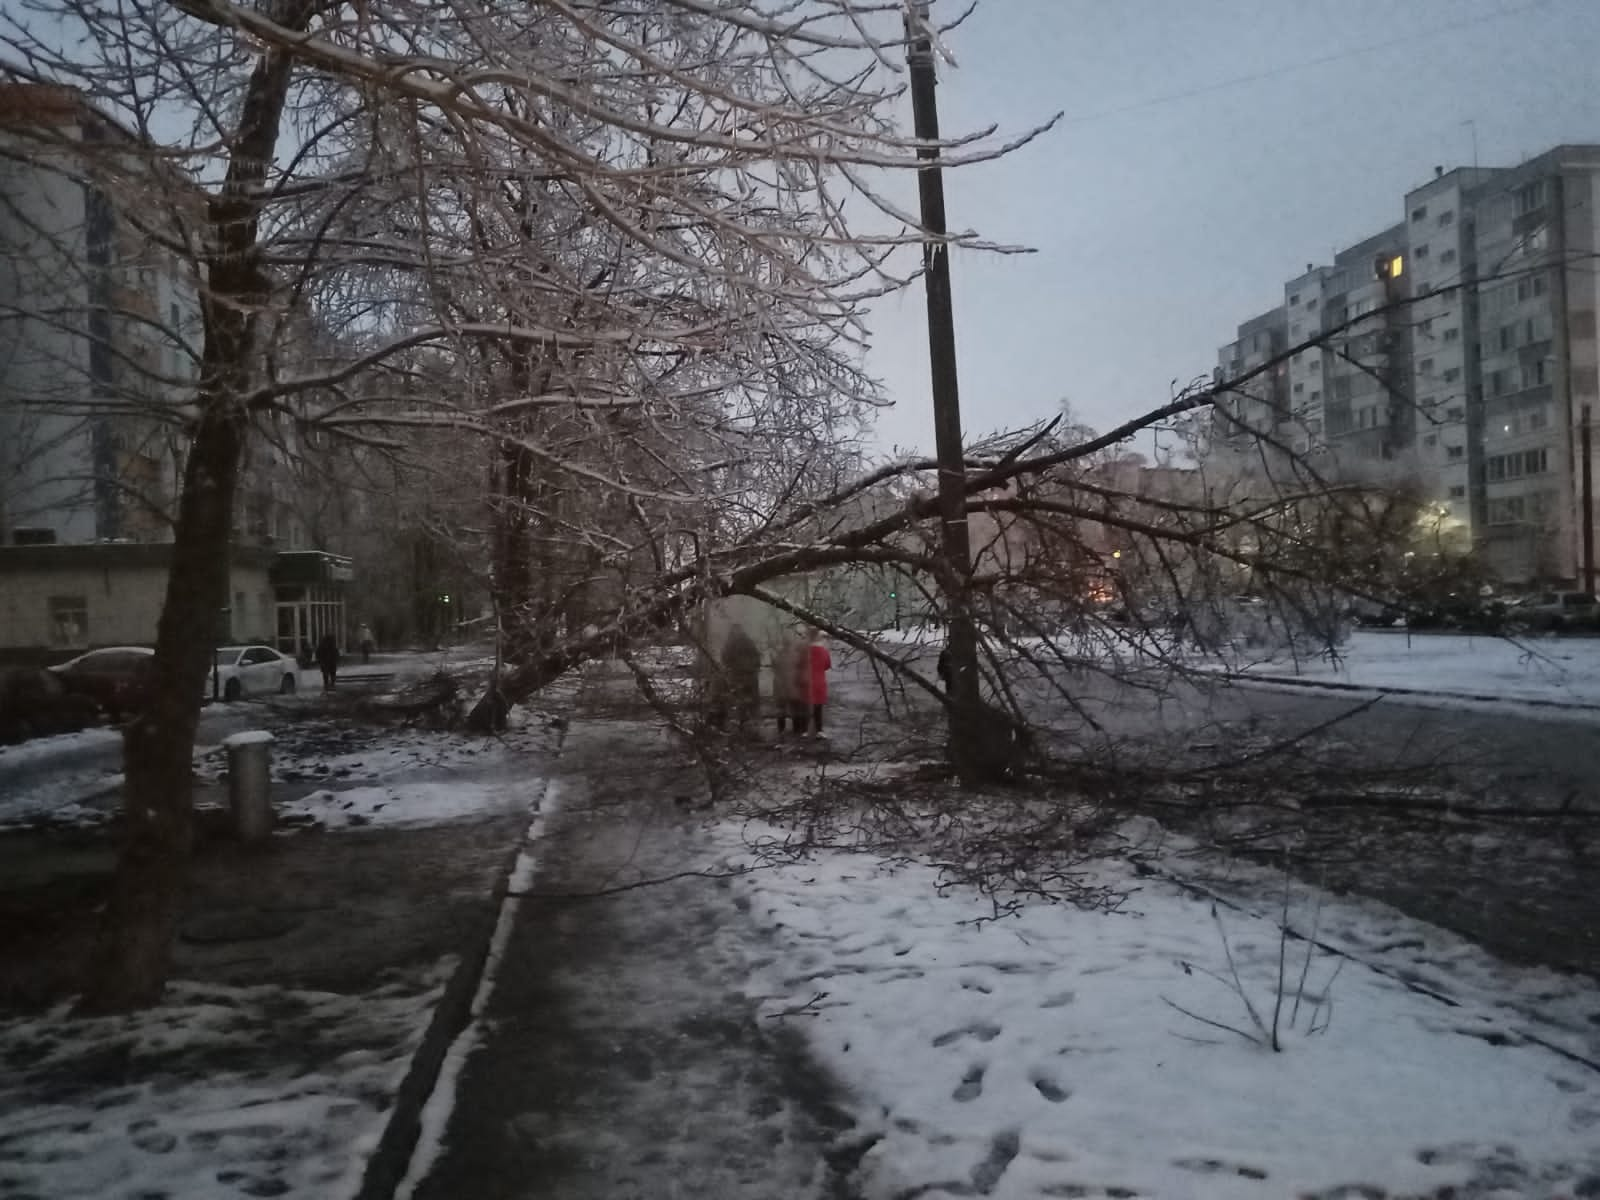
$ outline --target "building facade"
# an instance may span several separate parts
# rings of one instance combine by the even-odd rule
[[[1281,310],[1285,396],[1267,435],[1295,460],[1332,477],[1406,482],[1421,488],[1443,527],[1475,547],[1487,570],[1506,585],[1563,584],[1593,588],[1595,504],[1584,488],[1585,414],[1600,404],[1596,366],[1600,228],[1600,145],[1563,145],[1512,168],[1436,169],[1433,179],[1405,194],[1403,220],[1287,281]],[[1262,364],[1240,350],[1247,328],[1265,320],[1257,316],[1220,353],[1216,381],[1223,385]],[[1236,455],[1245,449],[1236,433],[1215,443]],[[1251,403],[1228,390],[1218,408]],[[1215,421],[1220,435],[1236,426],[1227,411]],[[1271,462],[1256,446],[1249,457]]]
[[[161,605],[186,442],[183,428],[199,377],[203,336],[203,264],[181,252],[188,226],[184,206],[204,199],[139,152],[137,141],[67,88],[0,82],[0,652],[60,657],[98,645],[153,643]],[[344,609],[352,564],[311,546],[317,511],[342,490],[336,479],[320,478],[315,489],[301,486],[299,433],[291,421],[262,419],[236,491],[228,596],[221,600],[216,626],[196,636],[268,642],[291,651],[329,631],[347,640],[352,622]]]

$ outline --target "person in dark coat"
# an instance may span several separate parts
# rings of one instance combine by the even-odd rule
[[[742,627],[734,627],[723,647],[722,662],[735,726],[740,728],[749,720],[759,715],[761,654],[758,646]]]
[[[324,692],[334,690],[340,655],[337,638],[332,632],[323,635],[317,646],[316,659],[322,675]]]

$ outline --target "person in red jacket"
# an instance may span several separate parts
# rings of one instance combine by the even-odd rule
[[[805,699],[811,707],[813,737],[826,737],[823,731],[823,711],[828,699],[828,689],[827,674],[832,665],[831,655],[827,647],[822,644],[822,633],[813,629],[809,645],[805,649],[807,672]]]

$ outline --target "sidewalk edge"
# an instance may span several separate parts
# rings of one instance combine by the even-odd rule
[[[355,1200],[391,1200],[408,1171],[421,1134],[422,1113],[437,1086],[444,1063],[456,1041],[471,1023],[473,1003],[484,974],[501,913],[519,860],[527,846],[525,831],[509,848],[486,903],[484,918],[444,989],[396,1093],[378,1143],[368,1158]],[[563,725],[551,763],[552,769],[564,750],[571,721]],[[536,804],[529,809],[536,813],[544,803],[552,778],[544,778]]]

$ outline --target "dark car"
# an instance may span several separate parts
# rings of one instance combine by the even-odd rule
[[[139,711],[147,699],[154,651],[139,647],[111,647],[91,651],[49,669],[69,691],[88,698],[114,722],[126,715]]]
[[[96,723],[99,708],[90,698],[68,691],[57,677],[47,670],[31,668],[11,668],[0,672],[0,743],[23,741],[38,736],[78,731]]]

